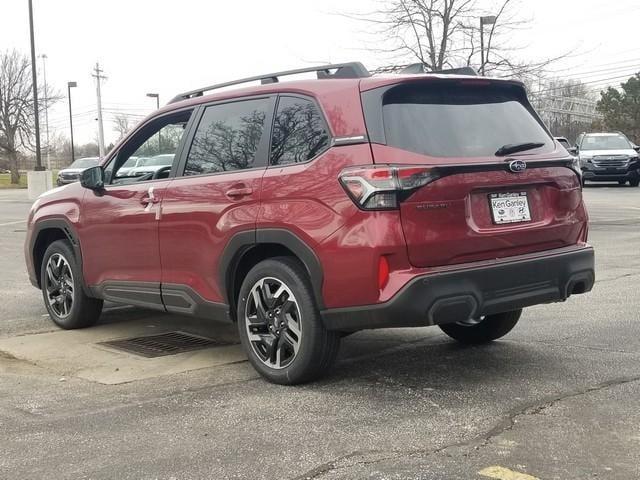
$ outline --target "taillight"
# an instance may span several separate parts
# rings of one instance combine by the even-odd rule
[[[340,180],[345,189],[353,200],[360,208],[368,210],[383,210],[396,209],[403,196],[415,189],[425,185],[439,178],[437,171],[433,167],[413,166],[372,165],[360,167],[349,167],[343,170],[340,175]]]

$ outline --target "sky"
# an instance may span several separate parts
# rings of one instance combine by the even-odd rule
[[[159,93],[162,105],[179,92],[245,76],[330,62],[361,61],[369,68],[385,65],[387,61],[375,48],[382,40],[370,34],[370,26],[351,18],[348,14],[375,10],[380,0],[239,0],[231,1],[201,0],[33,0],[36,54],[47,54],[46,73],[48,85],[64,95],[64,99],[49,110],[49,131],[68,137],[67,81],[77,81],[78,87],[72,90],[75,144],[93,141],[97,136],[95,81],[90,74],[98,61],[107,77],[102,86],[106,144],[118,137],[112,126],[114,114],[125,113],[135,123],[155,109],[155,99],[146,97],[146,93]],[[519,58],[543,59],[571,51],[571,56],[554,65],[556,75],[565,78],[583,78],[595,91],[608,84],[615,85],[640,69],[640,2],[636,0],[605,2],[600,0],[518,0],[519,17],[531,20],[526,28],[513,33],[513,41]],[[28,0],[0,0],[0,13],[5,19],[0,30],[0,51],[16,49],[29,55]],[[480,1],[491,14],[492,0]],[[43,65],[41,58],[38,62],[40,81]]]

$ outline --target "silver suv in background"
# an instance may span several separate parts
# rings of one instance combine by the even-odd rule
[[[621,186],[628,182],[632,186],[640,186],[640,164],[638,147],[633,144],[621,133],[586,133],[579,136],[573,152],[578,154],[581,166],[583,182],[590,181],[617,181]]]
[[[57,177],[56,184],[60,186],[79,181],[80,174],[87,168],[98,165],[99,157],[85,157],[76,160],[68,167],[59,171]]]

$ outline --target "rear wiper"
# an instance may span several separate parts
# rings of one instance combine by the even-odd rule
[[[503,156],[515,153],[533,149],[541,147],[545,145],[544,143],[540,142],[524,142],[526,143],[514,144],[508,144],[501,147],[495,152],[495,156]]]

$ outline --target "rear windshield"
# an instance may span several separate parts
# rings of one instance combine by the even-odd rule
[[[519,99],[520,92],[508,87],[484,85],[463,85],[450,82],[437,84],[401,85],[387,92],[383,101],[383,112],[385,136],[388,145],[418,153],[436,157],[467,157],[494,156],[496,151],[504,145],[531,142],[546,144],[541,148],[535,149],[536,153],[552,150],[553,142],[538,121]]]

